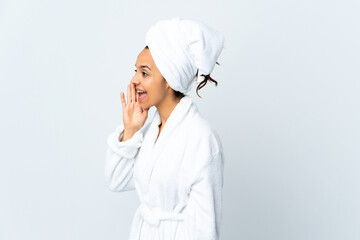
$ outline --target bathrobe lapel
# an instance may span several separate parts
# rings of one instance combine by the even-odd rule
[[[151,185],[151,180],[153,172],[156,167],[157,161],[164,148],[169,147],[177,147],[173,144],[169,145],[172,134],[173,134],[185,118],[188,112],[193,104],[191,97],[185,95],[175,107],[171,113],[162,130],[157,140],[156,139],[158,135],[159,131],[159,124],[161,123],[161,119],[158,110],[155,111],[154,116],[148,130],[145,134],[143,142],[138,161],[139,167],[142,171],[135,177],[139,179],[138,188],[139,189],[138,194],[142,200],[147,194]],[[169,156],[167,160],[171,161],[171,156]]]
[[[176,106],[171,113],[168,119],[165,124],[163,129],[155,144],[154,143],[154,148],[155,154],[156,154],[160,153],[164,146],[164,144],[168,139],[168,138],[176,129],[181,123],[183,119],[184,119],[192,104],[192,99],[188,96],[184,96]],[[161,121],[160,116],[158,111],[156,109],[155,115],[155,119],[154,119],[158,126],[158,125]],[[157,129],[155,139],[158,134],[159,130],[157,126]]]

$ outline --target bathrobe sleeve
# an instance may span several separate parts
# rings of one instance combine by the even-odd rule
[[[195,181],[192,185],[190,191],[186,209],[187,213],[188,221],[191,225],[187,231],[194,232],[189,236],[194,236],[194,240],[219,240],[220,228],[222,220],[222,199],[223,177],[223,171],[224,165],[222,152],[217,152],[207,165],[203,167]]]
[[[135,160],[136,155],[138,152],[142,142],[143,134],[140,130],[135,133],[131,138],[124,142],[118,140],[122,138],[124,130],[124,125],[120,125],[116,127],[115,131],[108,136],[107,141],[107,148],[105,162],[105,180],[107,185],[110,190],[118,192],[132,190],[134,189],[133,172],[133,167]]]

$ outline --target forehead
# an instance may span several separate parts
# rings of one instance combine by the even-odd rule
[[[154,61],[149,50],[147,49],[143,49],[139,54],[137,58],[136,66],[145,65],[147,65],[152,69],[156,68]]]

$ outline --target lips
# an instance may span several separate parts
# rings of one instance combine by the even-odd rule
[[[139,102],[141,102],[146,98],[147,94],[147,92],[139,92],[139,97],[138,98]]]

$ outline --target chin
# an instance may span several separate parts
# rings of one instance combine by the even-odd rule
[[[147,109],[151,107],[152,106],[147,105],[149,104],[143,103],[139,103],[141,108],[143,109]]]

